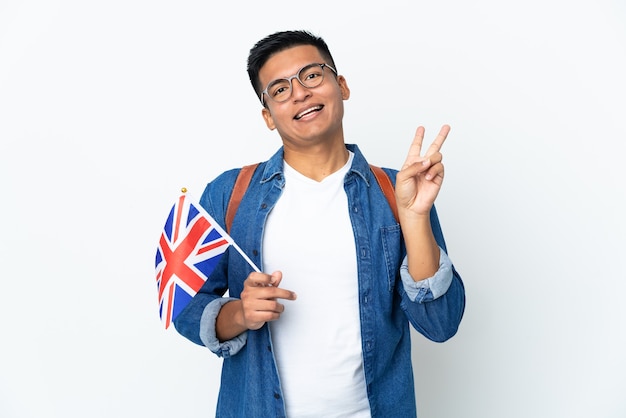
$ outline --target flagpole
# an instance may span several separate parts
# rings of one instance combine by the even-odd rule
[[[254,270],[256,272],[262,272],[254,263],[236,243],[228,233],[222,229],[204,209],[201,205],[197,206],[203,211],[205,216],[214,221],[213,227],[218,230],[237,251],[244,259]],[[184,195],[190,196],[187,192],[187,188],[182,186],[181,191]],[[196,199],[191,198],[192,201]]]
[[[239,253],[248,263],[255,271],[260,273],[261,271],[260,270],[254,263],[232,239],[230,241],[232,246],[236,249]]]

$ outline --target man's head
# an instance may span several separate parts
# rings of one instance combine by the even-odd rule
[[[279,133],[284,145],[291,147],[308,147],[313,144],[330,143],[343,144],[343,132],[342,123],[344,111],[343,102],[349,98],[350,92],[344,76],[337,74],[326,43],[320,38],[303,31],[292,31],[275,33],[258,42],[250,52],[248,69],[253,86],[263,105],[261,113],[268,128]]]
[[[336,70],[335,64],[326,42],[320,37],[314,35],[309,32],[299,30],[297,31],[285,31],[272,34],[257,42],[254,47],[250,50],[247,69],[251,83],[259,98],[264,87],[262,86],[259,77],[259,72],[271,56],[277,53],[296,46],[307,45],[315,46],[328,65],[329,64]]]

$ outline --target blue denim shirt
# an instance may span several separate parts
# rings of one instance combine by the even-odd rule
[[[420,333],[432,341],[443,342],[456,333],[464,311],[465,293],[461,279],[446,255],[446,247],[435,209],[431,211],[432,231],[441,250],[440,269],[434,277],[415,283],[406,270],[406,254],[400,228],[366,160],[355,145],[346,145],[355,154],[352,166],[345,178],[344,184],[356,243],[363,359],[367,391],[372,417],[415,417],[416,411],[411,355],[409,323]],[[224,358],[216,417],[285,417],[283,398],[268,324],[256,331],[247,331],[234,339],[220,343],[215,336],[215,319],[222,305],[241,294],[244,281],[252,270],[245,260],[233,249],[229,249],[200,291],[174,321],[177,331],[195,343],[207,346],[211,351]],[[269,161],[260,164],[241,203],[230,232],[232,237],[257,266],[262,267],[262,236],[267,216],[279,198],[284,185],[283,166],[283,152],[282,147]],[[207,186],[200,203],[223,227],[226,209],[238,170],[224,172]],[[396,171],[385,169],[394,183]]]

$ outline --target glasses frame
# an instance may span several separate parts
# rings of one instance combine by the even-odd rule
[[[325,63],[311,63],[306,65],[301,68],[293,75],[285,78],[281,78],[273,80],[269,82],[265,89],[260,93],[260,100],[263,106],[266,106],[266,103],[264,99],[264,94],[267,95],[270,100],[276,103],[283,103],[289,100],[293,94],[293,85],[292,80],[297,79],[300,84],[304,87],[308,89],[316,88],[322,85],[324,81],[324,68],[327,67],[337,76],[337,71],[331,66]],[[300,73],[306,68],[313,65],[319,65],[322,70],[322,78],[321,82],[317,86],[309,87],[303,84],[299,77]],[[289,83],[290,89],[290,95],[283,101],[277,101],[270,96],[268,92],[269,87],[273,84],[281,80],[285,80]]]

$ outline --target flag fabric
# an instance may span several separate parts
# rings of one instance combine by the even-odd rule
[[[157,247],[155,263],[158,293],[159,313],[166,329],[197,293],[212,272],[227,249],[232,245],[241,253],[256,271],[259,271],[254,265],[236,245],[232,239],[200,205],[193,202],[189,195],[183,194],[173,206],[168,216]]]

